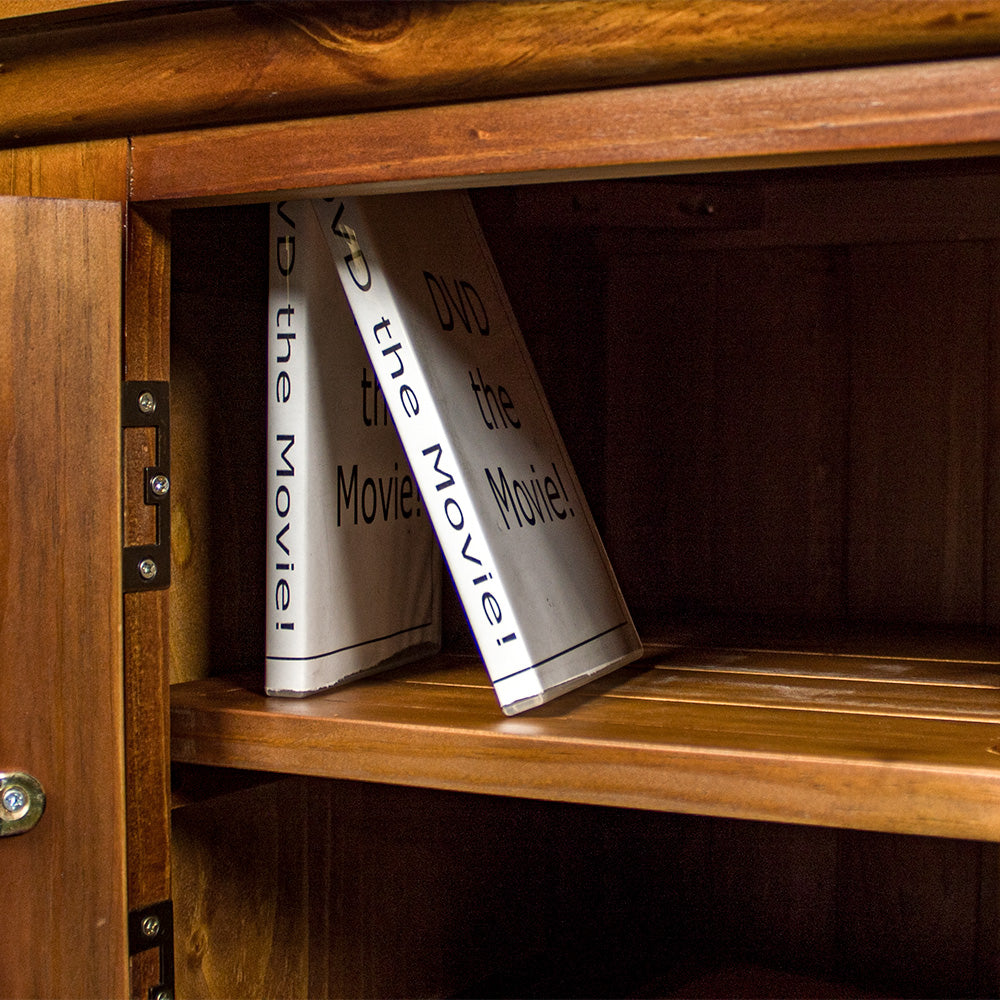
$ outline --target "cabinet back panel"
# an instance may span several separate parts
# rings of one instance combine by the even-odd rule
[[[932,164],[662,180],[547,185],[473,192],[478,213],[627,598],[642,627],[678,613],[740,614],[901,623],[995,625],[998,553],[991,511],[1000,492],[989,480],[998,441],[993,382],[1000,268],[994,208],[1000,184],[981,166]],[[174,580],[170,622],[174,681],[262,664],[265,468],[266,210],[253,207],[177,211],[173,222]],[[454,606],[445,632],[460,642],[468,635]]]
[[[862,617],[973,623],[983,618],[984,489],[991,295],[988,246],[979,242],[852,247],[847,292],[850,304],[851,382],[847,586],[848,612]]]
[[[667,607],[829,616],[840,613],[845,459],[843,415],[846,411],[845,347],[839,333],[835,254],[825,249],[766,250],[681,252],[668,258],[619,258],[609,263],[608,370],[623,375],[608,381],[607,489],[619,491],[616,501],[609,500],[605,537],[627,593],[637,610],[655,613]],[[646,275],[641,293],[635,289],[635,275]],[[656,560],[641,560],[642,551],[657,553]]]
[[[609,265],[608,370],[623,376],[608,380],[607,491],[606,542],[635,608],[654,612],[668,608],[935,623],[980,623],[988,620],[984,604],[985,502],[990,320],[989,248],[980,242],[936,245],[757,249],[667,254],[651,259],[617,259]],[[634,279],[644,262],[648,277],[638,295]]]
[[[190,997],[458,996],[462,997],[693,996],[689,984],[699,971],[751,964],[864,986],[809,996],[992,996],[996,994],[997,846],[992,844],[678,815],[321,779],[286,778],[185,804],[173,811],[177,987]],[[784,996],[788,993],[720,993],[710,995]]]
[[[477,193],[477,207],[532,349],[539,340],[563,346],[535,359],[593,506],[625,594],[641,624],[675,613],[746,614],[903,623],[995,625],[996,531],[991,529],[988,455],[996,448],[992,376],[997,318],[996,179],[981,166],[798,171],[719,178],[546,186]],[[581,327],[572,309],[546,304],[555,283],[549,277],[565,263],[601,286],[587,336],[603,340],[603,391],[590,424],[577,418],[579,388],[563,371],[573,362]],[[592,253],[584,273],[578,264],[582,246]]]

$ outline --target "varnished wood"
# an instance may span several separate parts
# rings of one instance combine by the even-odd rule
[[[537,951],[550,933],[538,918],[542,897],[525,889],[525,881],[557,883],[547,852],[544,807],[522,804],[403,788],[373,787],[358,783],[281,778],[249,789],[239,788],[178,807],[173,811],[178,994],[195,997],[281,997],[451,996],[490,969]],[[583,891],[567,887],[567,897]]]
[[[23,27],[48,26],[76,21],[80,19],[114,16],[143,10],[150,11],[168,4],[173,0],[0,0],[0,21],[16,20],[15,25],[8,26],[20,31]]]
[[[96,142],[73,142],[36,147],[0,150],[0,193],[8,195],[57,198],[81,198],[124,202],[127,198],[129,146],[124,138]]]
[[[988,405],[981,391],[950,392],[949,436],[939,462],[929,450],[885,470],[896,486],[874,494],[852,524],[847,503],[851,448],[897,454],[916,424],[941,433],[933,378],[892,388],[907,398],[931,394],[906,417],[882,422],[873,415],[893,396],[851,347],[865,341],[862,317],[894,300],[913,326],[894,328],[907,364],[940,350],[938,312],[951,298],[922,276],[933,261],[950,261],[948,286],[963,287],[962,307],[949,322],[952,339],[967,348],[938,358],[931,366],[972,387],[987,364],[987,314],[993,291],[981,266],[995,223],[988,163],[952,169],[947,165],[750,175],[705,183],[691,180],[479,191],[476,200],[507,285],[522,310],[532,352],[573,447],[591,469],[607,539],[634,609],[654,619],[676,602],[739,613],[808,614],[845,618],[858,609],[890,621],[902,615],[912,594],[920,595],[923,622],[990,624],[982,609],[983,562],[996,543],[974,499],[988,476],[980,436]],[[779,771],[792,786],[825,766],[824,792],[804,805],[792,795],[767,799],[768,817],[843,825],[853,823],[851,799],[884,801],[886,813],[857,820],[860,826],[913,832],[963,829],[976,807],[941,806],[940,828],[915,804],[925,792],[935,798],[960,734],[989,733],[996,722],[995,649],[953,631],[897,630],[876,640],[842,632],[830,642],[814,629],[785,640],[751,616],[716,664],[674,662],[667,689],[671,715],[698,729],[776,725],[741,781]],[[176,251],[186,262],[175,311],[175,343],[185,356],[184,380],[192,414],[209,409],[211,386],[229,386],[230,344],[242,342],[253,317],[220,291],[236,289],[247,307],[252,290],[239,283],[253,261],[244,254],[265,239],[258,208],[186,212]],[[204,621],[192,614],[178,621],[171,636],[187,644],[188,678],[241,667],[260,634],[254,628],[218,644],[212,629],[231,634],[228,614]],[[241,756],[210,748],[207,761],[291,769],[300,756],[270,746],[292,736],[271,733],[274,712],[308,715],[313,708],[262,704],[260,746],[252,747],[254,724],[240,732]],[[850,782],[880,772],[882,725],[888,726],[912,783],[903,794],[879,797]],[[245,430],[240,416],[218,410],[226,448],[212,461],[199,448],[210,422],[204,417],[190,426],[191,470],[221,468]],[[703,230],[677,207],[674,185],[681,199],[708,197],[714,184],[734,201],[735,230],[711,221]],[[716,776],[701,789],[705,797],[677,808],[753,816],[759,804]],[[865,656],[829,661],[827,676],[807,657],[793,666],[772,658],[733,668],[734,649],[765,645],[792,652]],[[663,714],[663,691],[630,686],[621,731]],[[834,758],[841,729],[855,744],[855,779],[813,759],[812,734]],[[951,448],[962,458],[963,502],[931,503]],[[896,300],[879,294],[880,249],[890,244],[884,259],[923,262],[919,268],[893,271]],[[254,547],[235,535],[206,564],[240,565]],[[916,531],[926,554],[918,570],[905,546],[881,542],[895,531]],[[398,775],[375,768],[378,781],[421,770],[401,763],[413,733],[399,719]],[[980,746],[959,768],[971,802],[979,759],[993,760]],[[212,715],[214,731],[246,722],[243,702]],[[742,741],[723,753],[699,743],[707,767],[755,748]],[[930,533],[976,541],[957,561]],[[660,242],[637,226],[640,205],[651,207]],[[587,700],[565,707],[569,725],[591,719]],[[864,558],[882,577],[877,591],[855,567]],[[450,714],[454,689],[438,684],[440,713]],[[220,525],[246,525],[261,514],[250,507]],[[846,289],[870,297],[865,310],[847,308]],[[684,638],[686,645],[722,642],[696,629]],[[943,756],[933,763],[918,755],[938,738]],[[851,395],[860,392],[853,431],[847,434]],[[506,772],[485,781],[488,791],[503,790]],[[312,751],[304,744],[300,762],[313,774]],[[873,217],[844,211],[857,200]],[[544,795],[593,795],[568,787]],[[563,756],[572,758],[574,739],[567,735]],[[207,584],[191,605],[204,608]],[[690,448],[686,466],[672,453]],[[481,707],[495,711],[485,689]],[[434,695],[418,704],[433,712]],[[238,377],[255,379],[253,364]]]
[[[292,192],[304,196],[332,188],[370,192],[419,187],[452,187],[531,180],[699,172],[813,163],[965,155],[1000,151],[1000,57],[936,63],[765,76],[459,104],[251,126],[137,136],[133,145],[133,196],[137,201],[191,199],[244,200]]]
[[[125,706],[128,876],[129,906],[133,911],[171,898],[168,741],[169,629],[169,590],[124,594],[125,658]],[[125,261],[123,375],[128,380],[169,381],[169,220],[163,213],[129,211]],[[145,505],[143,491],[144,469],[158,462],[156,431],[136,429],[125,431],[125,528],[136,536],[130,544],[147,544],[156,540],[156,515],[153,508]],[[146,996],[151,986],[158,983],[158,965],[145,954],[134,958],[131,973],[133,997]]]
[[[268,702],[238,678],[175,687],[176,754],[186,760],[330,776],[274,784],[311,789],[305,808],[270,798],[267,785],[177,811],[186,988],[250,994],[398,992],[452,990],[454,970],[475,970],[475,931],[498,916],[485,891],[510,876],[505,858],[463,844],[497,805],[479,795],[449,806],[432,787],[525,796],[538,821],[498,826],[539,850],[513,881],[538,887],[534,900],[505,896],[500,917],[523,915],[533,932],[511,943],[585,955],[634,931],[647,947],[737,948],[790,968],[815,955],[819,973],[844,970],[889,991],[996,992],[997,847],[940,840],[941,835],[998,840],[996,749],[999,726],[996,650],[955,637],[925,649],[916,629],[875,644],[839,646],[818,634],[768,650],[761,619],[749,619],[744,643],[687,632],[655,651],[655,666],[631,669],[522,719],[501,719],[477,662],[441,660],[308,702]],[[890,183],[835,179],[818,199],[787,174],[764,198],[727,201],[711,232],[678,203],[656,220],[640,190],[625,198],[632,215],[538,225],[544,210],[524,208],[533,253],[562,270],[536,282],[548,298],[532,312],[534,345],[547,362],[629,585],[656,618],[676,600],[740,610],[996,623],[997,414],[990,371],[996,359],[996,230],[992,184],[962,183],[951,200],[947,175],[901,203]],[[0,26],[14,100],[0,105],[36,117],[9,141],[182,127],[184,134],[136,137],[136,189],[152,199],[256,199],[280,190],[378,189],[501,181],[995,153],[999,137],[996,58],[795,74],[802,67],[997,53],[995,11],[982,5],[597,4],[370,7],[360,27],[353,6],[224,6],[137,18],[138,4],[86,14],[31,0],[20,23]],[[256,337],[253,293],[217,294],[226,269],[205,253],[200,283],[178,283],[176,329],[168,338],[164,217],[133,216],[126,288],[125,372],[177,374],[188,470],[209,470],[179,483],[186,602],[128,598],[129,801],[164,797],[163,715],[169,639],[186,641],[178,677],[259,664],[254,531],[262,516],[253,464],[260,412],[242,404],[254,373],[231,363]],[[92,198],[101,172],[86,163],[92,147],[2,154],[0,177],[30,194],[48,169]],[[129,893],[153,892],[167,873],[154,859],[166,829],[158,813],[134,812],[129,841],[142,845]],[[652,432],[625,454],[630,412],[676,375],[702,381],[682,390],[680,417],[659,399]],[[622,84],[775,70],[781,75],[620,90]],[[638,370],[666,331],[677,338],[635,382],[605,371]],[[635,295],[635,274],[650,278],[628,324],[608,319]],[[809,829],[673,814],[677,811],[818,825]],[[590,331],[570,372],[563,345],[578,329]],[[581,822],[576,803],[629,806]],[[644,491],[657,505],[615,521]],[[933,841],[852,830],[936,834]],[[670,913],[697,914],[691,935]],[[252,257],[256,229],[237,237]],[[885,386],[897,372],[919,388]],[[751,281],[750,307],[732,292]],[[217,215],[204,228],[232,237]],[[638,306],[657,306],[656,329]],[[66,16],[77,24],[39,36]],[[242,127],[196,131],[226,119]],[[648,471],[668,456],[668,476]]]
[[[850,379],[839,298],[844,279],[825,249],[721,250],[710,253],[666,251],[651,264],[645,240],[635,239],[629,246],[606,250],[608,355],[611,370],[631,373],[627,379],[609,380],[607,474],[610,516],[604,535],[635,613],[645,617],[673,601],[683,607],[714,608],[732,612],[833,617],[842,613],[841,558],[851,533],[840,497],[848,464],[842,416]],[[634,431],[636,397],[651,399],[642,424],[660,429],[656,439]],[[641,551],[662,551],[659,559],[635,559]],[[747,286],[763,290],[755,301],[745,298]]]
[[[317,698],[290,701],[265,698],[239,677],[211,679],[173,688],[172,754],[182,761],[614,805],[890,831],[1000,840],[1000,815],[992,805],[1000,788],[1000,690],[988,671],[934,664],[807,656],[788,659],[747,651],[687,652],[681,648],[611,676],[522,717],[503,719],[477,662],[443,658]]]
[[[176,995],[204,998],[308,997],[308,992],[309,912],[308,886],[313,878],[323,878],[322,871],[311,872],[307,828],[307,785],[303,779],[286,778],[175,810],[172,818],[174,869]]]
[[[126,326],[124,346],[124,377],[128,380],[168,381],[170,377],[170,331],[169,322],[170,300],[170,214],[151,207],[139,209],[132,207],[128,217],[127,273],[125,306]]]
[[[125,818],[129,908],[138,908],[170,897],[169,858],[166,667],[165,662],[167,616],[165,594],[126,595],[123,606],[124,654]],[[0,184],[6,193],[45,198],[109,199],[125,208],[128,183],[128,143],[123,139],[19,149],[0,153]],[[168,311],[163,268],[167,246],[142,217],[135,217],[129,227],[132,242],[124,255],[130,264],[125,290],[128,320],[124,344],[124,371],[146,372],[145,378],[166,379],[169,373],[164,363],[168,346]],[[154,541],[155,518],[142,501],[142,468],[153,463],[155,441],[149,432],[139,430],[126,432],[119,446],[124,452],[122,545]],[[140,955],[129,962],[133,995],[145,995],[160,973],[154,956]],[[116,277],[119,282],[122,253],[118,251]]]
[[[995,856],[979,851],[979,845],[928,838],[887,839],[861,833],[844,833],[841,838],[838,862],[843,883],[840,894],[837,931],[843,952],[839,966],[843,974],[857,974],[888,989],[890,983],[919,996],[949,992],[948,969],[977,969],[983,978],[969,989],[983,995],[996,990],[989,970],[995,961],[995,948],[977,941],[977,926],[967,917],[980,904],[979,893],[983,867],[995,864]],[[989,902],[981,930],[996,932],[995,898]],[[877,938],[897,941],[899,949],[885,950]],[[907,871],[907,876],[898,880],[886,878],[886,871]],[[926,906],[924,900],[934,898],[936,906]]]
[[[95,137],[216,124],[332,114],[399,106],[814,67],[997,53],[1000,6],[995,0],[913,0],[905,5],[881,0],[827,5],[776,0],[761,3],[667,0],[661,2],[573,0],[569,2],[355,4],[332,3],[218,4],[141,17],[109,7],[107,19],[81,21],[42,33],[13,20],[0,40],[0,58],[6,66],[0,81],[0,140],[10,143],[47,141],[51,137]]]
[[[174,810],[179,987],[190,996],[271,995],[260,983],[281,972],[284,996],[692,996],[697,976],[747,963],[762,967],[753,979],[734,980],[745,992],[751,983],[794,982],[791,972],[842,985],[807,996],[994,995],[996,982],[988,939],[996,933],[996,898],[979,897],[979,873],[996,865],[996,845],[932,838],[906,837],[455,793],[324,779],[303,782],[279,777],[255,789],[219,784],[219,773],[187,775],[203,793]],[[308,931],[296,919],[303,894],[308,896]],[[308,990],[303,983],[303,951],[308,951]],[[225,919],[251,910],[253,920]],[[232,964],[244,972],[234,983]]]
[[[0,340],[0,450],[7,462],[0,483],[4,529],[0,541],[0,582],[4,612],[0,619],[0,685],[6,715],[0,730],[0,755],[4,768],[24,768],[42,781],[49,802],[43,819],[31,833],[0,843],[6,890],[17,903],[0,939],[0,991],[6,996],[123,997],[127,990],[124,763],[122,689],[119,435],[121,206],[74,201],[5,199],[0,210],[0,241],[8,275],[0,285],[0,308],[6,333]],[[34,958],[38,941],[46,941],[46,960]]]

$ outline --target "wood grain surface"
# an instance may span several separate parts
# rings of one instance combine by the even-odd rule
[[[124,202],[128,194],[128,142],[122,138],[92,142],[69,142],[42,146],[0,150],[0,193],[9,195],[56,198],[81,198]]]
[[[128,809],[128,868],[130,909],[137,909],[171,898],[170,860],[168,722],[169,648],[169,590],[124,594],[126,746]],[[169,220],[165,213],[129,211],[125,266],[123,364],[125,380],[169,380]],[[144,479],[144,469],[157,463],[156,432],[140,429],[126,432],[125,439],[145,446],[136,453],[125,449],[125,482]],[[125,523],[144,530],[143,544],[155,541],[156,515],[145,503],[141,486],[130,497],[126,489]],[[148,979],[146,969],[133,968],[133,993],[144,996],[156,979]]]
[[[124,758],[123,744],[119,398],[120,386],[121,205],[35,199],[3,199],[0,203],[0,243],[8,274],[0,286],[0,309],[6,334],[0,339],[0,452],[6,460],[0,487],[4,526],[0,539],[0,662],[0,691],[5,715],[0,731],[0,758],[5,769],[22,768],[39,778],[47,795],[46,813],[32,832],[2,842],[5,890],[13,904],[0,939],[0,991],[6,996],[124,996],[127,991]],[[45,960],[38,959],[37,942],[45,941]]]
[[[449,187],[588,177],[684,173],[804,164],[985,154],[1000,149],[1000,57],[923,64],[783,74],[442,105],[267,124],[136,136],[133,145],[133,199],[140,201],[164,199],[253,200],[283,192],[306,196],[333,187],[365,192],[421,187]]]
[[[308,854],[307,788],[303,779],[287,778],[175,810],[172,817],[173,883],[175,911],[175,966],[177,995],[192,998],[237,998],[330,996],[325,992],[308,992],[307,965],[311,927],[307,889],[311,880],[324,880],[321,859]]]
[[[124,709],[127,854],[129,908],[135,909],[170,897],[168,793],[169,773],[167,728],[167,595],[162,591],[124,596]],[[120,282],[122,261],[127,264],[125,287],[124,378],[166,380],[169,376],[169,251],[166,214],[152,209],[129,215],[129,244],[116,255],[116,279]],[[103,199],[118,203],[124,212],[128,186],[128,143],[124,138],[24,148],[0,152],[0,191],[41,198]],[[125,434],[121,446],[124,452],[123,545],[152,541],[156,518],[142,500],[143,467],[154,463],[155,435],[136,429]],[[158,974],[154,953],[152,969],[145,954],[130,962],[134,992],[144,995]]]
[[[1000,664],[970,664],[681,647],[661,649],[637,667],[625,669],[520,717],[503,719],[478,661],[444,657],[318,697],[302,700],[267,699],[246,678],[216,678],[173,687],[172,754],[179,761],[600,804],[876,830],[1000,840],[1000,813],[991,805],[1000,787]]]
[[[826,944],[828,960],[875,983],[884,968],[912,993],[928,981],[943,995],[954,983],[913,957],[925,954],[996,987],[997,850],[939,838],[1000,839],[1000,667],[992,644],[958,638],[925,647],[917,629],[879,642],[830,640],[819,632],[775,645],[751,628],[749,643],[688,634],[650,648],[649,659],[526,716],[503,719],[477,660],[447,656],[308,701],[268,700],[243,676],[205,678],[173,687],[173,756],[179,761],[307,775],[308,803],[288,808],[264,786],[177,812],[186,982],[209,992],[335,989],[412,984],[392,954],[430,957],[427,983],[448,984],[471,959],[447,952],[448,930],[452,898],[468,913],[476,894],[441,862],[437,895],[416,879],[405,899],[428,898],[433,938],[397,937],[382,955],[369,947],[408,872],[406,860],[385,871],[355,812],[380,817],[383,847],[394,804],[410,804],[415,818],[396,833],[418,861],[425,808],[460,847],[457,818],[498,808],[444,803],[454,791],[516,796],[545,811],[525,826],[553,843],[551,886],[582,883],[600,857],[563,844],[562,809],[624,805],[592,824],[609,843],[639,809],[704,825],[668,842],[689,855],[705,833],[687,902],[709,895],[716,907],[702,917],[756,947],[774,944],[779,961]],[[29,0],[18,9],[0,3],[0,136],[11,149],[0,154],[0,193],[125,200],[128,170],[141,201],[248,200],[284,191],[368,190],[995,153],[1000,147],[1000,3],[590,2],[503,4],[111,4]],[[725,366],[712,371],[721,439],[714,486],[766,500],[788,532],[751,505],[710,531],[714,595],[759,610],[847,610],[884,619],[996,624],[997,564],[995,534],[997,411],[991,395],[998,250],[988,210],[970,213],[956,200],[928,224],[919,194],[887,211],[858,183],[840,232],[857,247],[818,252],[808,211],[783,233],[751,231],[772,209],[751,197],[732,208],[740,237],[688,232],[679,239],[721,246],[718,268],[752,244],[741,271],[762,288],[758,322],[736,336],[740,311],[717,301]],[[158,898],[168,886],[165,757],[169,606],[161,595],[127,599],[123,720],[117,417],[119,286],[111,279],[122,215],[50,205],[15,208],[8,248],[15,308],[30,304],[33,322],[1,345],[0,430],[11,443],[0,508],[14,513],[0,553],[10,612],[0,621],[5,706],[31,704],[0,730],[0,751],[23,732],[53,794],[40,830],[10,844],[15,891],[33,901],[2,954],[2,993],[122,995],[127,987],[122,936],[127,815],[130,899]],[[167,216],[144,205],[129,218],[124,363],[127,377],[163,378],[170,372]],[[800,332],[774,289],[805,277],[798,304],[814,339],[794,355],[831,381],[766,387]],[[202,631],[236,638],[254,598],[215,576],[208,581],[215,617]],[[756,457],[756,429],[815,402],[810,419]],[[849,450],[822,421],[847,398],[845,348],[855,359]],[[249,657],[256,639],[192,655],[194,674]],[[194,496],[213,535],[245,522],[208,493]],[[634,852],[637,892],[664,843],[660,824]],[[342,901],[368,919],[346,944],[360,972],[344,968]],[[796,504],[796,476],[805,469],[849,469],[851,480],[807,478],[807,503]],[[219,271],[209,271],[202,286],[180,290],[191,322]],[[738,570],[768,553],[783,554],[764,583]],[[41,939],[66,961],[17,963]],[[78,143],[67,139],[135,134],[131,167],[125,141]],[[29,874],[80,873],[36,891]],[[577,911],[569,896],[548,912],[556,923]],[[230,932],[232,917],[253,919],[246,941]],[[939,224],[933,259],[916,242]],[[777,493],[763,469],[778,463],[785,471]],[[211,371],[196,354],[190,391]],[[968,204],[984,198],[976,183],[958,186]],[[877,841],[871,831],[935,836]],[[603,887],[602,904],[620,903],[613,879]],[[825,883],[813,888],[807,874],[817,857]],[[881,212],[892,224],[866,245]],[[777,201],[794,207],[798,193],[786,185]],[[756,425],[743,422],[752,400],[761,403]],[[119,780],[127,753],[127,814]],[[739,891],[767,869],[767,886]],[[906,391],[884,388],[901,371]],[[466,872],[483,860],[466,847]],[[657,896],[646,915],[670,910]],[[832,335],[846,320],[850,344]],[[289,817],[305,828],[284,838]]]
[[[403,106],[794,69],[995,53],[1000,51],[1000,3],[938,0],[851,2],[832,5],[783,0],[756,3],[673,0],[565,0],[561,2],[491,3],[252,3],[177,6],[142,16],[141,6],[115,8],[86,7],[61,26],[54,17],[0,21],[0,139],[4,144],[35,143],[53,138],[109,136],[231,122],[259,121]],[[33,3],[23,8],[26,14],[61,5]]]

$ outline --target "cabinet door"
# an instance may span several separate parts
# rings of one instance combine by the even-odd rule
[[[35,828],[0,840],[3,928],[0,938],[0,997],[123,997],[128,993],[123,749],[120,436],[122,207],[116,203],[0,198],[0,458],[4,463],[0,478],[0,771],[27,771],[43,785],[47,808]]]

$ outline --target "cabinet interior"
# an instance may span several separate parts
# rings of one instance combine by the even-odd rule
[[[1000,335],[1000,177],[993,162],[968,160],[475,189],[474,204],[621,584],[645,640],[695,633],[722,645],[788,649],[837,648],[873,656],[954,660],[996,671],[1000,586],[1000,414],[995,383]],[[248,968],[248,991],[292,983],[301,995],[696,995],[703,955],[727,961],[737,978],[713,986],[731,995],[790,995],[800,975],[854,983],[859,995],[970,995],[996,983],[996,847],[971,842],[670,814],[292,776],[235,784],[187,764],[177,769],[174,862],[178,924],[178,978],[193,994],[214,995],[213,969]],[[173,509],[170,657],[172,682],[263,669],[267,206],[180,209],[172,214],[171,370]],[[444,621],[448,651],[474,652],[458,603],[449,594]],[[764,988],[746,970],[762,964],[783,970]],[[238,915],[253,916],[254,930],[233,935]],[[225,886],[225,899],[214,901],[206,885]]]
[[[997,516],[998,404],[995,383],[1000,272],[1000,204],[992,164],[970,161],[480,189],[472,192],[484,229],[625,594],[645,639],[680,621],[707,620],[768,632],[777,624],[873,627],[913,635],[951,628],[988,638],[1000,619],[1000,531]],[[258,667],[262,656],[264,465],[260,446],[265,426],[266,209],[261,205],[177,211],[173,215],[172,380],[176,490],[171,634],[173,680]],[[448,648],[469,649],[460,625],[452,624]]]

